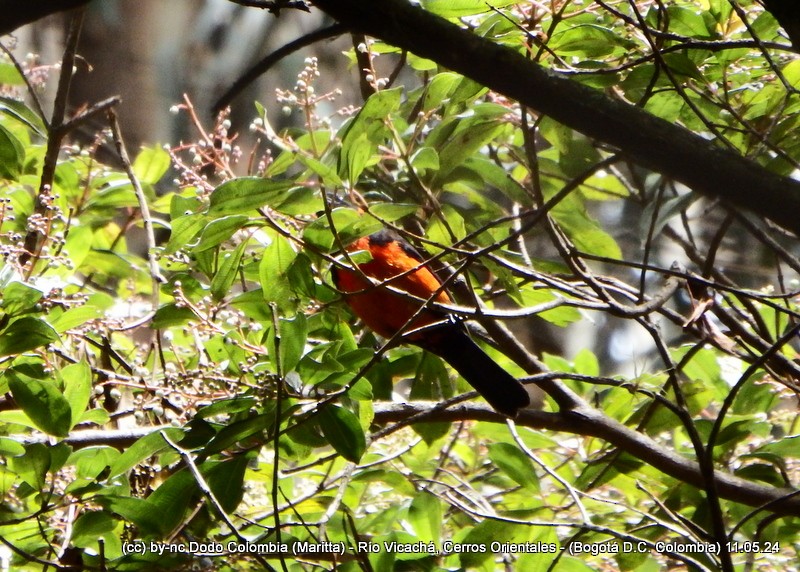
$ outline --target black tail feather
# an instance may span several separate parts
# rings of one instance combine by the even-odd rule
[[[519,409],[527,407],[530,403],[530,397],[522,384],[502,368],[477,345],[461,327],[451,326],[436,331],[436,344],[426,344],[422,347],[447,361],[463,378],[499,412],[514,418]]]

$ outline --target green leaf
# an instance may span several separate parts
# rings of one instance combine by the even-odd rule
[[[5,62],[0,62],[0,83],[2,84],[11,86],[16,85],[25,85],[24,79],[20,74],[18,69],[13,64]]]
[[[292,188],[285,193],[282,199],[278,204],[274,204],[272,208],[279,212],[290,216],[307,215],[314,215],[324,210],[324,203],[318,191],[313,188],[304,186],[302,187]]]
[[[361,173],[368,163],[373,154],[373,147],[366,133],[362,133],[357,138],[349,138],[343,143],[340,155],[340,159],[341,163],[339,168],[340,176],[345,176],[352,186],[356,184]]]
[[[280,333],[280,344],[281,368],[284,375],[296,368],[305,350],[308,332],[308,324],[305,314],[299,313],[290,319],[281,319],[279,323]]]
[[[489,547],[493,541],[501,542],[508,541],[511,536],[511,526],[505,523],[489,519],[482,521],[471,529],[467,535],[461,540],[465,544],[475,544]],[[494,556],[491,552],[487,550],[482,552],[466,552],[460,555],[460,563],[463,568],[474,568],[479,566]]]
[[[43,138],[47,138],[47,128],[44,122],[39,115],[29,108],[24,102],[5,96],[0,96],[0,113],[3,113],[15,119],[29,128]]]
[[[450,97],[459,84],[463,77],[457,74],[449,72],[443,72],[435,75],[425,87],[423,92],[424,100],[422,106],[423,110],[428,111],[437,108]],[[419,150],[426,149],[432,149],[429,147],[424,147]]]
[[[151,538],[155,536],[161,536],[170,531],[166,528],[175,521],[176,515],[181,519],[185,508],[166,514],[156,509],[149,500],[133,497],[109,495],[100,497],[96,500],[100,505],[112,512],[131,522],[139,528],[143,538]],[[188,503],[188,494],[185,499]]]
[[[272,318],[272,314],[269,307],[264,302],[264,295],[261,288],[256,288],[239,294],[230,300],[230,304],[235,308],[242,311],[247,317],[255,321],[262,322],[271,322]]]
[[[212,295],[215,300],[221,300],[228,294],[233,283],[240,269],[241,260],[247,245],[247,241],[242,241],[233,252],[220,253],[221,259],[217,273],[213,276],[210,287]]]
[[[170,219],[174,220],[187,215],[199,213],[200,211],[204,210],[204,206],[201,200],[196,195],[186,197],[176,193],[171,196],[169,203],[169,213]]]
[[[273,206],[280,205],[286,198],[287,192],[295,185],[289,181],[271,181],[267,179],[255,177],[244,177],[225,182],[213,191],[210,197],[208,214],[213,216],[248,213],[263,206]]]
[[[631,44],[607,28],[598,25],[588,24],[582,24],[570,27],[555,33],[547,46],[559,54],[579,56],[590,58],[599,58],[613,53],[619,48]]]
[[[410,158],[411,165],[418,173],[423,174],[428,170],[437,171],[440,167],[440,163],[438,153],[430,147],[421,147]]]
[[[785,472],[777,470],[773,464],[753,463],[735,470],[734,474],[738,477],[753,481],[758,480],[769,484],[774,487],[782,487],[786,485]]]
[[[121,455],[120,451],[109,446],[94,446],[76,450],[69,458],[70,464],[74,465],[76,469],[76,474],[79,478],[93,480],[104,477],[110,467]]]
[[[335,208],[330,215],[341,241],[345,246],[357,238],[379,230],[383,227],[381,222],[371,217],[364,217],[353,209],[345,207]],[[335,240],[327,217],[320,217],[312,223],[306,226],[303,232],[303,239],[323,251],[328,252],[339,246]]]
[[[456,130],[445,141],[439,152],[439,159],[440,167],[434,184],[442,184],[451,173],[465,161],[493,139],[507,127],[496,118],[479,115],[467,119],[460,122]]]
[[[330,187],[343,187],[344,183],[334,167],[314,157],[307,155],[301,154],[297,156],[297,160],[321,178],[324,185]]]
[[[654,115],[670,122],[675,122],[680,116],[681,112],[685,106],[685,102],[681,96],[675,92],[661,92],[655,94],[646,102],[645,109]]]
[[[685,53],[671,53],[669,54],[664,54],[664,61],[668,67],[676,73],[684,75],[700,81],[705,81],[703,75],[695,63]]]
[[[184,306],[179,306],[172,304],[166,304],[157,310],[150,325],[151,329],[163,329],[171,327],[184,325],[193,320],[197,320],[198,318],[191,309]]]
[[[305,132],[294,139],[295,147],[291,148],[285,148],[283,152],[268,166],[265,172],[265,178],[269,179],[281,175],[298,162],[300,157],[304,155],[312,154],[316,155],[319,151],[317,150],[327,148],[331,142],[331,133],[327,130],[317,130],[310,133]]]
[[[267,429],[274,427],[275,421],[275,412],[273,411],[247,418],[241,421],[234,422],[223,429],[215,436],[201,452],[205,455],[209,455],[217,453],[224,450],[233,445],[256,435]]]
[[[44,490],[47,473],[50,469],[52,462],[50,448],[43,444],[38,443],[25,446],[25,452],[22,456],[9,458],[11,468],[18,474],[20,478],[36,490],[40,491]]]
[[[129,470],[142,461],[151,456],[170,448],[160,433],[164,432],[174,442],[179,442],[184,433],[183,430],[176,428],[163,429],[140,438],[124,452],[114,463],[110,468],[109,479],[117,476]]]
[[[376,203],[370,207],[369,213],[382,221],[389,222],[393,222],[415,213],[420,207],[415,204],[391,203]]]
[[[297,254],[287,239],[276,232],[270,232],[271,239],[270,243],[264,250],[259,266],[259,276],[264,298],[267,303],[274,303],[282,310],[293,308],[295,296],[288,277],[289,269],[296,258]]]
[[[706,39],[711,38],[715,35],[709,29],[703,17],[697,9],[681,6],[672,5],[667,7],[667,15],[670,31],[695,38],[699,38]]]
[[[197,412],[194,418],[206,419],[220,415],[232,415],[248,411],[257,405],[256,399],[250,397],[236,397],[238,398],[225,399],[216,401],[210,405],[204,407]]]
[[[584,208],[569,198],[560,203],[551,211],[554,217],[564,230],[567,235],[575,244],[580,251],[615,259],[620,259],[622,255],[621,250],[615,239],[599,226],[597,222],[590,217]]]
[[[22,282],[12,282],[5,287],[2,291],[2,299],[0,306],[9,316],[14,316],[30,309],[42,298],[43,294],[41,291]]]
[[[61,374],[65,387],[64,392],[64,396],[69,404],[71,412],[71,419],[70,428],[74,427],[81,419],[89,403],[92,390],[92,382],[90,366],[84,361],[66,366],[62,369]]]
[[[89,195],[87,206],[94,210],[123,208],[128,207],[138,207],[139,201],[129,180],[120,179],[111,182],[103,188]]]
[[[339,135],[342,139],[344,146],[348,141],[357,140],[364,134],[368,134],[373,142],[378,142],[377,134],[386,132],[384,123],[387,117],[399,108],[404,88],[394,88],[376,92],[369,97],[357,115],[340,130]]]
[[[171,232],[169,240],[165,249],[165,254],[171,254],[188,245],[208,224],[208,217],[201,213],[184,215],[173,220],[171,224]]]
[[[31,317],[23,317],[11,323],[0,335],[0,357],[19,354],[58,341],[59,337],[55,330],[43,320]]]
[[[95,510],[83,512],[74,523],[70,539],[71,543],[78,547],[87,548],[93,548],[97,545],[98,539],[103,539],[108,542],[107,536],[114,532],[117,526],[118,521],[105,511]]]
[[[16,136],[7,128],[0,123],[0,177],[8,179],[15,179],[21,174],[25,159],[25,148]]]
[[[159,182],[169,169],[171,164],[169,153],[160,147],[148,147],[141,150],[134,161],[132,166],[134,173],[142,184],[147,184],[154,185]]]
[[[91,305],[85,305],[70,308],[62,313],[57,315],[51,312],[50,319],[51,324],[55,331],[61,334],[69,330],[82,325],[91,320],[103,317],[103,313],[98,307]]]
[[[417,538],[424,543],[433,542],[438,546],[440,544],[443,518],[443,511],[442,504],[438,497],[424,490],[414,498],[411,503],[408,510],[408,520]]]
[[[69,257],[75,269],[80,269],[90,252],[94,243],[94,234],[90,226],[78,226],[71,228],[67,236],[64,251]]]
[[[250,221],[249,217],[245,215],[232,215],[216,219],[210,222],[203,230],[198,243],[194,248],[195,252],[203,251],[215,247],[231,238],[232,235]]]
[[[23,445],[17,441],[13,439],[5,437],[0,437],[0,456],[5,457],[11,457],[23,455],[25,453],[25,449]]]
[[[458,18],[480,14],[489,11],[490,7],[499,8],[505,7],[517,3],[512,0],[422,0],[421,4],[427,10],[444,18]]]
[[[212,464],[204,464],[201,468],[201,472],[205,478],[212,492],[224,510],[229,513],[233,512],[241,502],[244,494],[244,479],[249,460],[245,455],[239,455],[223,462]]]
[[[601,568],[592,566],[587,563],[585,555],[581,555],[577,557],[565,556],[563,551],[558,549],[559,545],[559,540],[555,527],[532,527],[530,541],[541,546],[545,546],[549,549],[527,552],[520,555],[518,562],[521,569],[528,570],[545,570],[556,569],[560,572],[591,572]],[[641,568],[639,572],[645,572],[646,568]],[[653,572],[657,570],[657,566],[650,571]]]
[[[34,378],[13,370],[7,373],[9,387],[16,403],[35,425],[45,433],[59,437],[66,437],[72,425],[72,414],[69,402],[59,391],[53,382]]]
[[[357,416],[349,410],[333,405],[329,405],[322,408],[318,416],[318,421],[324,437],[337,453],[351,462],[358,463],[366,449],[366,438]]]
[[[619,178],[605,171],[598,171],[595,175],[586,180],[585,184],[581,185],[580,190],[584,198],[591,200],[598,200],[602,201],[623,198],[629,196],[629,190]]]
[[[85,411],[80,420],[80,423],[91,424],[101,426],[110,422],[110,416],[106,410],[101,408],[96,408]]]
[[[191,505],[190,500],[198,491],[198,487],[194,475],[185,467],[172,475],[155,490],[147,499],[149,507],[155,514],[160,515],[157,531],[162,534],[167,533],[175,528],[181,521],[184,515]]]
[[[539,488],[539,482],[531,459],[522,451],[517,446],[507,443],[496,443],[488,445],[489,457],[496,466],[518,484],[529,488],[534,491],[538,492]]]

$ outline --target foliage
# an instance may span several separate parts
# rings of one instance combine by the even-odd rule
[[[102,132],[86,147],[64,146],[51,185],[42,185],[51,130],[36,113],[13,97],[0,98],[1,285],[0,536],[17,569],[38,569],[48,562],[112,569],[176,569],[210,562],[219,570],[275,568],[404,569],[494,569],[504,561],[524,570],[657,569],[669,561],[708,571],[722,566],[714,550],[690,550],[722,539],[737,568],[782,569],[798,559],[798,517],[769,507],[759,512],[730,493],[716,499],[712,483],[696,487],[658,464],[671,450],[706,467],[776,490],[798,486],[797,356],[797,244],[752,216],[704,201],[660,176],[624,162],[624,156],[426,60],[398,57],[393,47],[369,39],[356,48],[372,62],[362,75],[374,92],[360,108],[332,111],[339,93],[316,93],[317,60],[308,58],[295,86],[257,109],[251,153],[241,148],[225,116],[207,132],[188,101],[180,106],[198,130],[198,142],[141,149],[128,172],[100,163],[96,152],[111,136]],[[777,22],[755,5],[740,11],[724,0],[643,4],[525,3],[428,0],[422,5],[570,76],[710,138],[784,175],[797,169],[798,61],[782,48]],[[562,404],[550,394],[542,414],[523,415],[515,426],[479,407],[431,409],[427,400],[443,401],[469,389],[436,358],[411,347],[386,347],[352,318],[330,280],[330,265],[353,263],[339,254],[348,242],[383,226],[396,227],[428,251],[437,265],[461,279],[450,282],[464,318],[474,317],[472,294],[485,301],[484,321],[506,321],[518,336],[535,327],[600,338],[578,351],[564,344],[527,363],[501,339],[492,354],[508,370],[569,389],[598,413],[591,422],[621,436],[615,421],[653,438],[646,458],[562,421]],[[416,79],[395,87],[380,69],[405,62]],[[400,379],[413,379],[406,408],[387,403]],[[278,133],[273,126],[277,108],[301,121]],[[158,244],[149,244],[147,224],[154,224]],[[178,178],[162,182],[172,164]]]

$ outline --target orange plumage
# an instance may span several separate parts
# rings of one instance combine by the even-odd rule
[[[448,318],[446,314],[431,308],[420,310],[422,302],[393,292],[384,286],[376,286],[357,272],[337,267],[333,269],[334,282],[341,291],[348,294],[346,301],[367,326],[382,337],[391,338],[399,331],[410,332],[403,340],[416,345],[441,357],[453,367],[498,411],[513,417],[519,409],[529,405],[531,399],[522,384],[499,366],[470,338],[462,324]],[[348,251],[364,250],[371,254],[371,260],[358,264],[361,273],[398,290],[406,292],[422,300],[427,300],[436,293],[434,301],[449,304],[450,299],[436,276],[424,265],[422,257],[395,232],[384,230],[367,237],[360,238],[348,247]]]

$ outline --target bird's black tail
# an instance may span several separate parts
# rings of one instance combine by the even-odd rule
[[[519,409],[526,407],[530,404],[530,397],[522,384],[502,368],[477,345],[461,327],[446,327],[435,331],[436,342],[432,344],[424,344],[423,348],[445,359],[495,410],[511,417],[515,417]]]

